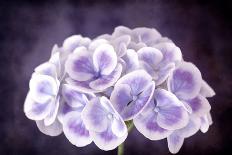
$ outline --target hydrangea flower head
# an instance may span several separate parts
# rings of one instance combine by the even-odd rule
[[[31,77],[29,84],[29,90],[24,105],[24,111],[26,116],[30,119],[35,121],[40,131],[47,135],[53,136],[57,136],[63,132],[66,138],[74,145],[78,147],[83,147],[93,142],[101,149],[106,151],[114,149],[125,141],[129,133],[128,122],[133,123],[139,132],[147,138],[154,141],[156,140],[167,139],[169,149],[171,153],[177,153],[183,144],[184,139],[193,135],[200,130],[205,133],[212,124],[212,120],[210,112],[211,107],[207,99],[215,95],[214,90],[203,80],[201,72],[193,63],[184,61],[180,48],[175,45],[170,39],[163,37],[157,30],[148,28],[140,28],[130,29],[123,26],[115,27],[113,34],[104,34],[92,40],[89,38],[78,35],[74,35],[64,40],[61,47],[55,45],[52,50],[51,58],[46,62],[36,67]]]

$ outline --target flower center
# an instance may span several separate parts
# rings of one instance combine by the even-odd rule
[[[138,96],[134,95],[132,98],[133,101],[137,100]]]
[[[113,119],[113,115],[114,114],[110,113],[108,115],[107,113],[107,118],[111,120]]]
[[[154,110],[154,112],[158,113],[160,109],[159,107],[155,107]]]

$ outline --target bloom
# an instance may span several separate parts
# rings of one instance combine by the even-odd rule
[[[104,34],[93,39],[79,35],[73,35],[65,39],[61,47],[55,45],[52,50],[51,58],[46,62],[36,67],[31,77],[29,84],[29,91],[24,104],[24,112],[29,119],[36,121],[36,125],[42,133],[52,136],[57,136],[63,132],[68,141],[78,147],[83,147],[93,142],[101,149],[106,151],[114,149],[126,140],[130,127],[127,128],[128,122],[133,122],[138,131],[147,138],[151,140],[159,140],[167,138],[168,143],[168,147],[171,153],[177,153],[183,144],[184,139],[193,135],[200,130],[205,133],[213,122],[210,113],[211,107],[207,99],[215,95],[214,91],[202,77],[202,75],[198,68],[192,63],[184,61],[180,48],[175,45],[171,40],[162,36],[156,29],[144,28],[146,27],[131,29],[123,26],[115,27],[113,34]]]
[[[94,142],[100,149],[105,150],[111,150],[115,148],[123,142],[126,138],[128,133],[127,132],[127,128],[122,118],[121,117],[114,108],[109,100],[105,97],[97,98],[99,97],[92,99],[89,104],[87,104],[82,113],[83,120],[88,130],[89,130]]]

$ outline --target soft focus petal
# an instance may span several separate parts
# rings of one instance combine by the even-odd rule
[[[158,110],[157,123],[163,128],[170,130],[174,130],[182,128],[187,125],[187,124],[189,120],[188,113],[181,102],[177,99],[175,95],[163,89],[156,89],[154,93],[155,99],[157,103]]]
[[[192,136],[198,132],[196,131],[199,131],[201,123],[201,119],[198,117],[192,116],[191,114],[188,124],[183,128],[179,129],[175,131],[174,132],[180,136],[184,138],[188,138],[188,137]]]
[[[32,77],[29,84],[31,96],[34,100],[38,102],[43,103],[49,100],[51,97],[56,95],[58,90],[58,86],[54,78],[50,77],[51,76],[36,74],[34,73],[32,76]]]
[[[124,55],[123,59],[126,63],[126,73],[128,73],[135,70],[139,68],[139,62],[137,53],[133,50],[132,49],[128,49],[125,56]]]
[[[117,65],[117,56],[115,52],[113,47],[111,45],[107,44],[103,44],[99,46],[98,46],[94,52],[93,55],[93,63],[96,69],[96,71],[100,72],[103,75],[108,75],[114,70]]]
[[[201,118],[201,123],[200,128],[201,132],[206,133],[208,131],[210,124],[208,119],[207,114],[202,117]]]
[[[149,106],[150,110],[146,109],[146,112],[144,110],[138,115],[133,119],[133,122],[137,130],[141,133],[147,138],[151,140],[160,140],[165,138],[171,134],[173,132],[160,127],[157,123],[157,114],[153,111],[154,105],[152,102],[149,102],[150,105],[148,105],[145,107]]]
[[[155,29],[153,29],[142,27],[138,28],[133,29],[133,32],[138,36],[139,40],[139,42],[143,42],[147,44],[148,45],[150,45],[150,41],[151,42],[154,40],[156,40],[160,38],[161,36],[161,34]]]
[[[200,90],[200,94],[205,97],[213,97],[215,95],[215,91],[210,87],[206,81],[202,80],[202,85]]]
[[[170,63],[165,66],[160,68],[159,69],[157,73],[157,79],[155,79],[156,83],[156,85],[160,85],[161,84],[168,78],[175,68],[175,64],[174,63]]]
[[[63,47],[64,51],[68,52],[72,52],[75,48],[79,47],[82,39],[82,36],[80,35],[74,35],[72,36],[71,36],[64,40],[63,45]]]
[[[107,129],[108,121],[107,116],[108,112],[107,111],[101,103],[99,98],[93,98],[85,107],[82,112],[82,116],[85,126],[86,124],[87,129],[92,131],[101,132]]]
[[[48,100],[47,102],[43,103],[39,103],[35,101],[31,98],[31,96],[30,91],[27,95],[26,100],[25,98],[24,108],[24,112],[26,116],[30,119],[35,120],[41,120],[45,118],[49,113],[51,109],[51,105],[52,105],[54,101],[52,100]]]
[[[44,124],[47,126],[51,125],[55,120],[57,116],[59,108],[60,96],[57,96],[57,97],[54,101],[51,107],[51,109],[49,113],[45,119],[44,120]]]
[[[119,37],[123,35],[131,35],[132,31],[128,28],[124,26],[119,26],[115,28],[113,33],[112,36],[116,38],[117,37]]]
[[[57,75],[56,70],[56,66],[54,64],[47,62],[44,63],[35,68],[35,72],[39,74],[41,74],[51,76],[54,78],[57,76],[56,73]]]
[[[169,151],[174,154],[178,153],[183,144],[184,140],[185,139],[177,134],[173,134],[175,133],[172,134],[167,138]]]
[[[110,127],[108,127],[105,131],[101,132],[91,132],[90,130],[90,134],[93,138],[94,143],[101,149],[106,151],[115,149],[117,147],[122,143],[124,142],[128,134],[127,131],[122,137],[118,137],[115,135]]]
[[[190,100],[186,100],[185,102],[189,104],[189,105],[192,109],[192,113],[198,116],[199,117],[203,116],[209,112],[211,108],[211,107],[207,99],[204,97],[200,95],[198,95],[198,96]]]
[[[92,61],[92,54],[89,52],[85,50],[77,52],[76,52],[70,55],[69,56],[65,64],[65,67],[66,71],[71,78],[75,80],[82,81],[86,81],[94,77],[95,72],[94,69]],[[78,50],[77,48],[76,50]]]
[[[160,63],[161,59],[162,61],[163,56],[162,54],[158,49],[150,47],[145,47],[141,48],[138,52],[138,55],[140,60],[145,62],[149,64],[153,68],[157,67],[157,64]]]
[[[99,45],[103,44],[107,44],[109,42],[105,39],[95,39],[97,40],[93,40],[90,44],[88,48],[89,50],[94,51],[95,51],[95,50]]]
[[[154,45],[156,46],[152,46],[154,47],[159,50],[160,50],[163,55],[163,58],[161,62],[161,66],[165,65],[171,62],[172,62],[176,63],[181,61],[182,59],[182,54],[180,48],[175,45],[176,44],[172,43],[168,42],[170,43],[163,42],[165,43],[161,43]]]
[[[142,70],[137,70],[127,74],[119,79],[115,86],[115,87],[120,84],[126,84],[130,86],[132,91],[132,95],[137,95],[144,90],[147,85],[151,82],[152,78],[146,71]]]
[[[51,125],[47,126],[45,126],[44,121],[36,121],[36,124],[39,130],[43,133],[50,136],[57,136],[61,134],[63,130],[62,131],[62,126],[60,122],[57,120],[55,120]]]
[[[66,115],[65,116],[63,120],[63,130],[65,135],[70,142],[74,145],[79,146],[77,147],[82,147],[87,145],[91,143],[92,142],[92,138],[90,137],[89,132],[86,128],[86,127],[82,120],[81,115],[79,112],[73,111],[74,112],[70,112]]]
[[[118,64],[111,74],[107,75],[103,75],[99,78],[91,82],[90,82],[89,86],[93,89],[97,91],[102,91],[114,85],[119,78],[121,74],[122,70],[122,68],[121,64]]]
[[[115,48],[115,50],[117,54],[118,57],[123,57],[121,56],[125,55],[126,51],[127,48],[126,48],[128,44],[129,44],[131,39],[129,35],[124,35],[119,37],[118,36],[115,40],[114,38],[113,44]]]
[[[201,84],[202,79],[200,71],[197,68],[194,64],[187,62],[182,62],[173,72],[173,73],[169,78],[168,82],[168,86],[169,90],[175,94],[178,98],[183,99],[191,99],[197,96],[200,90],[201,86],[202,82]]]

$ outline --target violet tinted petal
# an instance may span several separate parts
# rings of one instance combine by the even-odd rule
[[[174,133],[167,137],[169,151],[174,154],[178,153],[183,144],[184,140],[185,139],[177,134]]]
[[[146,71],[142,70],[138,70],[131,72],[125,75],[119,79],[115,85],[116,86],[120,84],[126,84],[130,86],[132,91],[132,95],[137,95],[144,90],[147,85],[151,82],[152,78]]]
[[[84,50],[82,53],[82,51],[76,52],[72,54],[70,54],[65,64],[65,67],[66,71],[71,78],[75,80],[81,81],[85,81],[89,80],[94,77],[95,72],[94,69],[92,61],[92,54],[89,52]]]
[[[201,84],[202,79],[200,71],[197,68],[194,64],[187,62],[182,62],[173,72],[173,73],[169,78],[168,82],[168,86],[169,90],[175,94],[178,98],[183,99],[191,99],[197,96],[200,90],[201,86],[202,82]]]
[[[103,75],[99,78],[91,82],[90,82],[89,86],[93,89],[97,91],[102,91],[114,85],[114,84],[118,79],[120,76],[122,71],[122,67],[121,64],[118,64],[111,74],[107,75]]]
[[[200,90],[200,94],[205,97],[213,97],[215,95],[215,91],[210,87],[206,81],[202,80],[202,85]]]
[[[109,75],[114,70],[117,65],[117,56],[115,52],[113,47],[111,45],[107,44],[103,44],[99,46],[98,46],[94,52],[93,55],[93,63],[95,67],[96,71],[100,72],[103,75]]]
[[[51,125],[47,126],[45,125],[43,120],[39,120],[41,121],[36,121],[36,124],[39,130],[43,133],[50,136],[57,136],[61,134],[63,132],[61,123],[57,120],[54,121]]]
[[[92,142],[92,138],[90,137],[89,132],[86,128],[86,127],[82,120],[81,115],[79,112],[73,111],[74,112],[70,112],[66,115],[65,116],[63,120],[63,129],[64,133],[67,138],[72,144],[77,146],[78,147],[82,147],[87,145],[91,143]]]

